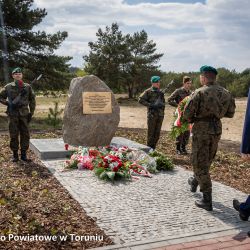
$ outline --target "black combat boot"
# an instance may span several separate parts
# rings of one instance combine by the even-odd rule
[[[21,154],[21,160],[28,162],[26,161],[28,161],[26,151],[23,151],[22,149]]]
[[[13,151],[13,157],[12,162],[18,162],[19,161],[18,152],[19,151]]]
[[[181,149],[180,144],[176,144],[176,152],[179,156],[180,155],[182,154],[182,150]]]
[[[196,192],[197,190],[198,185],[198,181],[193,177],[189,177],[188,180],[188,184],[191,186],[190,189],[191,192]]]
[[[234,209],[238,211],[239,212],[239,216],[241,220],[246,221],[248,221],[249,215],[248,216],[245,212],[244,214],[244,211],[240,210],[240,205],[241,203],[236,199],[233,200],[233,205]]]
[[[195,205],[200,208],[202,208],[208,211],[212,211],[213,210],[212,203],[212,193],[210,192],[204,192],[203,195],[203,199],[195,201]]]
[[[235,210],[239,211],[240,209],[240,202],[236,199],[234,199],[233,202],[233,206]]]

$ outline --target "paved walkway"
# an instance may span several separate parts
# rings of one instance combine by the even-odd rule
[[[183,249],[183,242],[192,242],[230,235],[235,235],[248,229],[250,230],[250,222],[240,222],[237,212],[232,207],[232,199],[237,198],[241,200],[245,200],[246,194],[219,183],[213,181],[213,198],[214,212],[209,212],[198,208],[193,204],[196,199],[201,197],[201,193],[192,194],[189,190],[187,179],[192,173],[181,168],[177,167],[174,171],[155,175],[151,178],[142,177],[138,180],[132,182],[111,184],[100,181],[91,171],[78,171],[78,170],[63,172],[63,161],[44,161],[44,164],[53,172],[55,176],[61,183],[80,204],[90,217],[95,217],[99,226],[115,241],[116,245],[101,249],[151,249],[164,246],[166,247],[161,249]],[[165,248],[170,245],[177,244],[175,248]],[[214,241],[209,245],[217,243]]]

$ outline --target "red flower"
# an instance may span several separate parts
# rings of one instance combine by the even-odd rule
[[[113,170],[115,172],[119,171],[118,170],[118,167],[114,167]]]
[[[101,153],[97,150],[89,150],[89,156],[91,157],[95,157],[99,155]]]

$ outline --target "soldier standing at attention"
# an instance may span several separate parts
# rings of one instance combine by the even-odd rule
[[[35,107],[36,106],[35,97],[34,93],[30,85],[22,81],[23,76],[22,72],[20,68],[15,68],[12,72],[12,76],[14,81],[6,85],[0,93],[0,102],[7,106],[7,113],[9,120],[10,147],[13,152],[13,162],[17,162],[19,159],[18,153],[19,147],[19,133],[20,135],[21,160],[28,161],[26,153],[29,147],[29,141],[30,137],[29,128],[29,123],[34,113]]]
[[[160,134],[162,123],[164,118],[165,102],[164,94],[160,89],[160,77],[158,76],[152,76],[151,79],[152,87],[144,91],[139,97],[139,103],[140,103],[148,108],[147,118],[148,132],[147,141],[147,145],[153,149],[154,150],[158,141]]]
[[[197,186],[200,185],[200,190],[203,194],[203,199],[199,200],[195,202],[196,206],[205,209],[208,211],[213,211],[212,202],[212,185],[209,170],[217,151],[218,143],[222,133],[222,124],[220,119],[224,117],[233,118],[235,111],[235,101],[230,92],[217,84],[216,81],[217,70],[210,66],[205,65],[200,68],[200,81],[203,86],[196,90],[191,96],[190,100],[185,108],[183,116],[188,122],[193,123],[192,131],[193,135],[192,140],[192,162],[194,177],[189,178],[188,182],[191,186],[191,191],[196,193]]]
[[[191,94],[191,92],[190,90],[192,82],[190,77],[188,76],[184,76],[183,79],[183,85],[182,87],[177,89],[172,93],[168,99],[168,102],[171,106],[178,107],[178,105],[183,99]],[[190,131],[188,130],[183,133],[179,135],[176,139],[176,150],[177,154],[187,154],[186,146],[188,143],[188,142],[190,135]]]

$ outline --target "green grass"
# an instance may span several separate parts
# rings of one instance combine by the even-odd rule
[[[57,97],[51,97],[39,96],[37,97],[36,98],[37,106],[42,105],[46,105],[46,106],[48,105],[49,106],[54,104],[54,102],[58,102],[59,106],[60,105],[64,104],[65,106],[68,97],[67,96],[59,97],[61,98]]]

